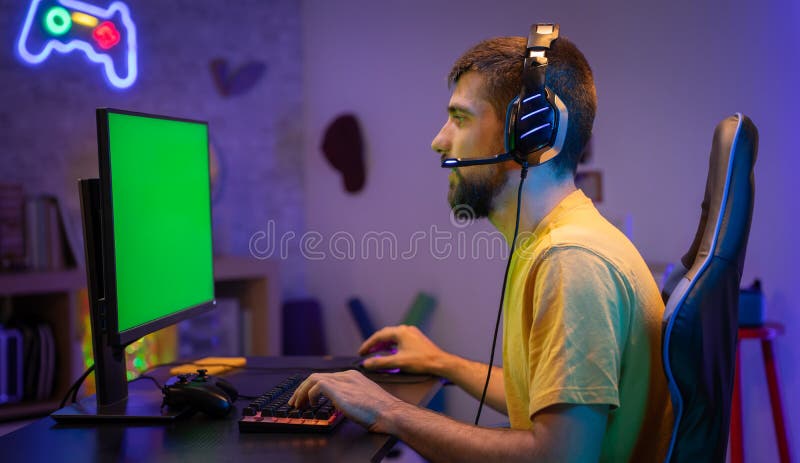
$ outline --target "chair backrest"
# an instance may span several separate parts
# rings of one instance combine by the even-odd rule
[[[756,159],[758,139],[757,129],[749,118],[738,113],[719,122],[714,134],[701,219],[693,244],[681,260],[682,268],[675,271],[664,288],[665,307],[662,352],[664,368],[669,384],[675,421],[666,462],[725,461],[729,425],[738,327],[738,295],[753,207],[754,187],[753,167]]]

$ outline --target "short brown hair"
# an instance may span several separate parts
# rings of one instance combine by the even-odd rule
[[[558,171],[574,173],[584,148],[590,138],[597,105],[596,93],[591,69],[585,57],[573,43],[564,37],[560,37],[552,43],[548,56],[549,60],[545,85],[561,98],[567,108],[569,116],[568,128],[562,153],[554,159]],[[483,41],[472,47],[455,62],[448,76],[448,83],[452,88],[463,74],[470,71],[479,72],[486,80],[486,100],[491,104],[500,120],[504,120],[508,104],[520,92],[522,69],[527,43],[524,37],[499,37]]]

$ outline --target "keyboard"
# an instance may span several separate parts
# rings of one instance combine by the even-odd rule
[[[274,432],[323,433],[332,431],[343,418],[342,413],[336,409],[327,397],[321,395],[317,402],[301,410],[292,408],[287,403],[296,389],[308,375],[304,374],[295,374],[285,379],[276,386],[253,400],[243,409],[241,418],[239,422],[239,431],[245,433],[270,433]]]

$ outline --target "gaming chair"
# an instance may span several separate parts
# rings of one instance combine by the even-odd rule
[[[753,169],[757,153],[758,135],[756,127],[749,118],[738,113],[719,122],[714,134],[701,219],[692,245],[668,280],[662,294],[666,304],[663,323],[662,359],[670,390],[675,420],[666,462],[724,462],[727,446],[737,342],[739,288],[753,209],[754,187]]]

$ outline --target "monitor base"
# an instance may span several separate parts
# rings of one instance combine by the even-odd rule
[[[146,388],[139,387],[134,383],[130,383],[128,397],[112,405],[100,407],[97,406],[96,396],[90,396],[54,412],[50,415],[58,424],[68,424],[104,421],[127,422],[170,422],[181,416],[188,415],[190,409],[172,410],[162,406],[163,395],[160,391],[156,391],[152,385],[140,384]]]

